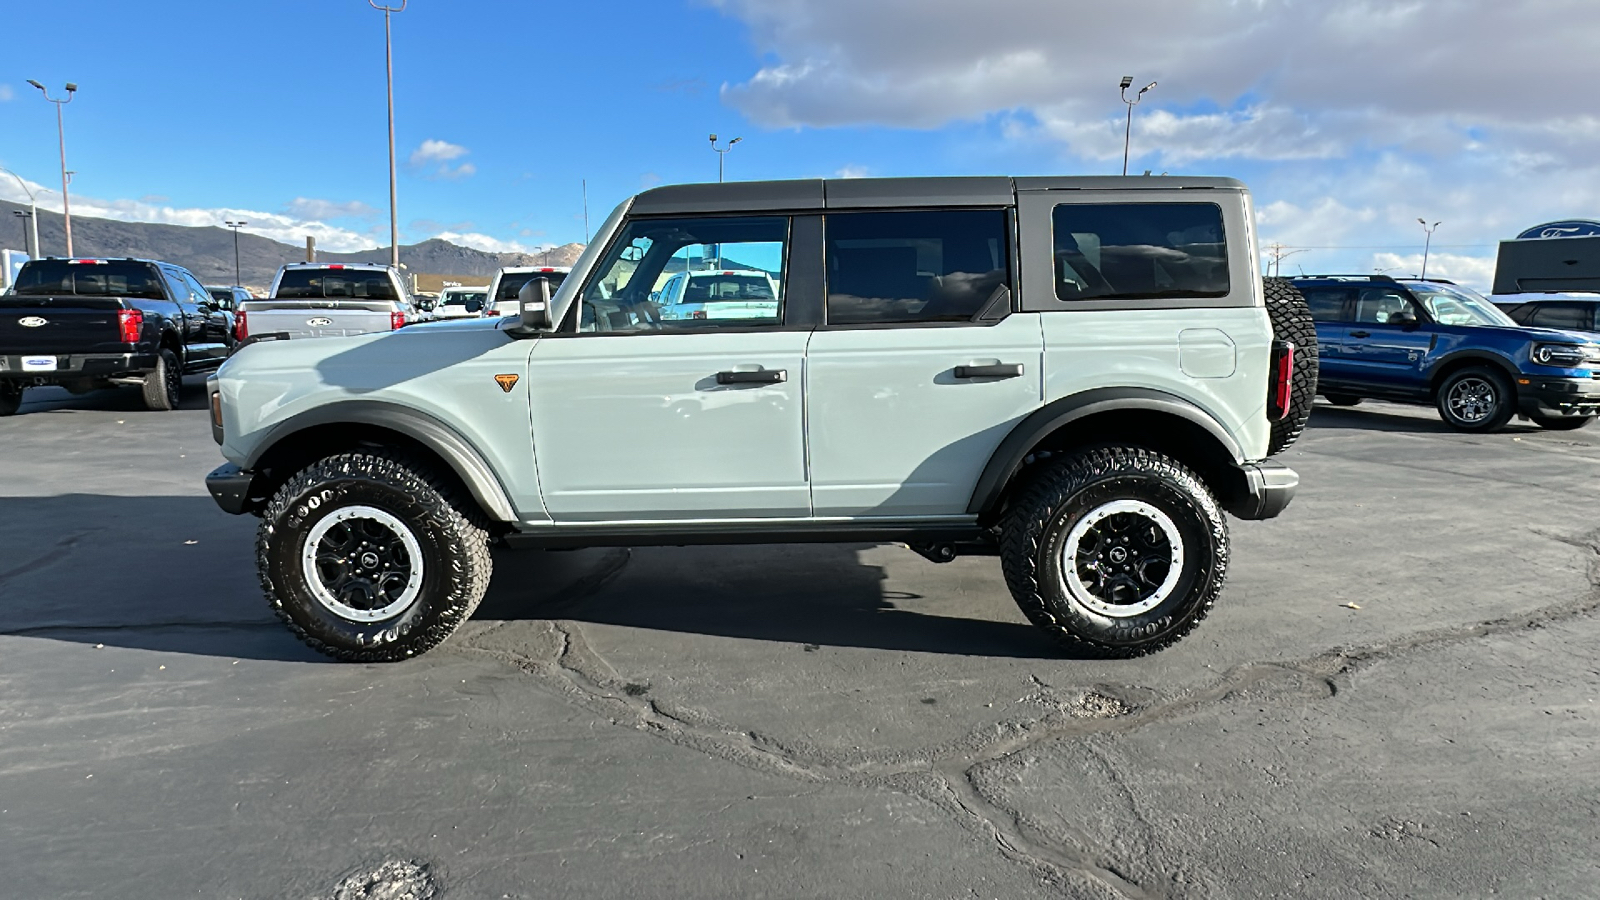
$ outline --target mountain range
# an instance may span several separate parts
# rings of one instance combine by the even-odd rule
[[[74,254],[81,257],[130,257],[162,260],[186,267],[206,284],[234,284],[234,234],[224,226],[196,227],[100,219],[74,215],[73,220]],[[511,252],[497,253],[461,246],[439,238],[400,247],[400,261],[408,272],[490,277],[502,266],[523,265],[571,266],[585,246],[574,242],[533,254]],[[242,231],[238,236],[240,283],[263,296],[279,266],[304,261],[304,247],[286,244]],[[11,214],[15,210],[27,210],[23,205],[0,200],[0,248],[25,249],[25,219]],[[65,239],[62,215],[40,209],[39,237],[44,256],[64,254]],[[317,252],[318,262],[388,262],[389,250],[384,247],[348,253]]]

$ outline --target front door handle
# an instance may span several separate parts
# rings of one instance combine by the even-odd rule
[[[750,371],[723,371],[716,373],[716,382],[720,385],[745,384],[775,384],[787,382],[787,375],[786,370],[763,370]]]
[[[1349,333],[1349,336],[1355,338],[1366,338],[1370,337],[1370,332],[1364,331],[1353,331]]]
[[[1001,363],[986,365],[964,365],[955,367],[954,376],[959,379],[994,378],[1010,378],[1022,376],[1024,369],[1024,364]]]

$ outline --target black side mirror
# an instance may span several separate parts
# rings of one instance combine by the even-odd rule
[[[518,294],[520,321],[517,332],[529,334],[549,330],[551,326],[550,309],[551,292],[549,279],[542,277],[532,279],[521,288]]]
[[[1392,314],[1389,319],[1388,324],[1405,328],[1414,328],[1418,326],[1419,322],[1415,314],[1409,311],[1403,311]]]

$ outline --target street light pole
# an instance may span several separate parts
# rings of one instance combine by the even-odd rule
[[[732,146],[742,141],[742,137],[737,137],[728,142],[727,146],[723,148],[717,148],[718,135],[714,133],[709,137],[713,151],[718,152],[719,162],[719,183],[724,182],[725,160],[726,154],[731,151]]]
[[[236,276],[234,284],[238,286],[242,284],[242,280],[240,272],[239,239],[239,228],[249,223],[246,221],[225,221],[225,225],[233,230],[236,262]]]
[[[1133,99],[1129,100],[1126,95],[1126,91],[1132,84],[1132,76],[1122,76],[1120,83],[1120,93],[1122,101],[1127,105],[1127,119],[1125,130],[1124,156],[1122,174],[1127,175],[1129,156],[1129,147],[1131,140],[1131,120],[1134,106],[1140,102],[1144,94],[1156,86],[1157,82],[1153,81],[1139,90]]]
[[[1426,234],[1424,259],[1422,264],[1422,268],[1420,278],[1426,279],[1426,270],[1429,252],[1431,248],[1431,234],[1441,223],[1437,221],[1430,227],[1423,217],[1418,219],[1419,224],[1423,226]]]
[[[29,79],[28,83],[41,91],[45,98],[56,105],[58,116],[58,136],[60,151],[63,191],[63,207],[66,242],[66,255],[70,258],[73,254],[73,248],[68,187],[70,179],[66,164],[64,136],[64,120],[63,107],[72,100],[78,87],[76,83],[68,82],[65,86],[67,93],[64,99],[51,98],[47,89],[37,81]]]
[[[16,179],[24,192],[28,196],[30,209],[28,214],[30,229],[28,236],[31,242],[27,248],[29,258],[39,258],[39,242],[37,220],[37,208],[35,196],[21,177],[11,170],[0,167],[0,171],[6,172]]]
[[[402,0],[400,7],[380,6],[373,0],[369,0],[369,5],[385,13],[386,68],[387,76],[388,128],[390,189],[391,223],[391,266],[399,267],[397,212],[396,161],[394,115],[391,24],[391,13],[404,11],[409,0]]]

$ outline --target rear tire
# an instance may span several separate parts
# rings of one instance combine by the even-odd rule
[[[1354,395],[1333,393],[1323,395],[1325,400],[1331,405],[1341,407],[1351,407],[1359,405],[1362,402],[1363,398]]]
[[[1588,425],[1595,420],[1595,416],[1547,416],[1531,415],[1530,418],[1539,426],[1546,429],[1558,431],[1568,431],[1580,429]]]
[[[1442,420],[1453,429],[1469,433],[1490,433],[1498,430],[1510,421],[1516,410],[1516,395],[1510,380],[1498,370],[1484,366],[1471,366],[1453,372],[1440,384],[1436,399],[1436,406]]]
[[[425,465],[385,449],[329,456],[294,476],[277,491],[264,512],[257,540],[257,570],[269,604],[293,633],[315,650],[343,661],[387,662],[422,654],[444,640],[472,614],[487,589],[492,570],[487,531],[477,523],[475,507]]]
[[[1092,450],[1054,465],[1021,491],[1002,525],[1001,564],[1013,597],[1028,618],[1066,647],[1106,657],[1131,658],[1161,650],[1186,636],[1210,610],[1224,583],[1229,555],[1229,536],[1223,514],[1208,489],[1192,472],[1168,457],[1139,447],[1109,447]]]
[[[15,385],[5,382],[0,382],[0,418],[16,414],[19,410],[24,389],[21,385]]]
[[[1263,290],[1275,340],[1293,343],[1295,349],[1294,366],[1292,374],[1289,410],[1284,418],[1271,423],[1268,455],[1276,455],[1291,446],[1300,436],[1312,411],[1317,384],[1319,361],[1315,324],[1306,301],[1301,293],[1288,278],[1263,278]]]
[[[178,406],[181,392],[182,380],[181,367],[176,355],[170,350],[162,349],[159,353],[156,368],[144,376],[142,388],[143,400],[147,409],[154,411],[172,411]]]

